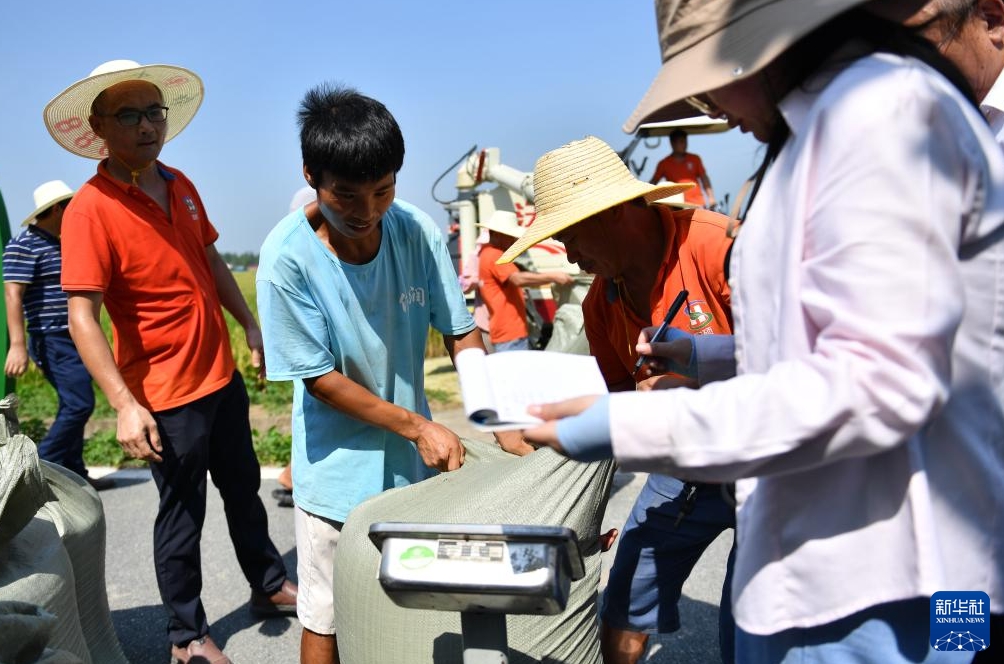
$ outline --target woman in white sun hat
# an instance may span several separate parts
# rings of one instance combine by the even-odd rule
[[[731,259],[737,377],[693,390],[620,394],[544,406],[535,411],[549,422],[524,434],[582,459],[614,456],[624,469],[664,472],[703,481],[737,481],[739,543],[733,588],[738,662],[965,662],[988,641],[987,613],[1004,609],[1004,324],[1004,160],[959,73],[927,44],[899,24],[917,2],[841,0],[660,0],[656,3],[664,65],[626,127],[685,115],[688,102],[767,142],[765,164]],[[960,628],[944,620],[944,595],[946,590],[981,618]]]
[[[154,564],[160,592],[166,606],[172,662],[206,661],[222,664],[230,661],[209,637],[209,623],[200,597],[202,586],[199,543],[206,509],[207,471],[223,497],[231,540],[251,592],[250,611],[259,616],[295,613],[297,591],[269,534],[265,509],[258,495],[260,469],[253,451],[245,384],[235,365],[222,306],[243,326],[254,363],[263,370],[261,332],[231,273],[214,246],[218,236],[191,181],[180,171],[157,161],[164,143],[178,134],[193,117],[203,98],[202,81],[190,70],[170,65],[142,65],[125,59],[103,64],[56,96],[44,109],[43,119],[52,137],[64,148],[83,157],[98,159],[97,174],[81,187],[64,215],[62,285],[68,296],[70,331],[87,368],[117,413],[117,438],[128,455],[148,461],[160,496],[154,531]],[[104,305],[114,326],[114,355],[100,326],[99,313]]]

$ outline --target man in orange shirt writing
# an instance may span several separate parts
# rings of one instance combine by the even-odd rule
[[[479,258],[480,294],[487,307],[489,315],[489,336],[495,352],[529,349],[525,299],[523,288],[553,284],[567,285],[574,281],[568,273],[558,271],[541,273],[522,270],[514,264],[497,265],[496,261],[516,240],[523,232],[514,213],[496,210],[486,222],[480,225],[489,231],[489,242],[481,250]]]
[[[691,182],[698,185],[684,193],[684,202],[701,207],[712,208],[717,204],[710,180],[699,156],[687,152],[688,142],[688,136],[685,131],[678,129],[671,133],[669,137],[672,150],[671,154],[659,162],[650,181],[651,184],[656,184],[662,180],[679,183]]]
[[[533,245],[551,236],[565,244],[569,259],[596,276],[583,303],[586,337],[610,392],[699,384],[723,377],[708,375],[692,354],[687,365],[670,365],[675,375],[650,376],[647,366],[636,372],[636,346],[642,329],[661,323],[681,291],[687,291],[686,305],[671,318],[667,341],[694,338],[690,335],[732,335],[732,319],[725,265],[732,242],[726,232],[730,220],[721,214],[699,209],[678,210],[652,202],[689,190],[693,185],[668,183],[657,187],[635,179],[609,145],[592,136],[546,153],[534,169],[536,220],[499,260],[508,262]],[[722,485],[686,481],[650,473],[626,523],[605,590],[601,610],[601,645],[605,664],[636,664],[644,654],[650,633],[670,633],[680,628],[678,603],[684,582],[707,547],[726,529],[735,527],[735,515]],[[734,629],[729,596],[730,555],[723,587],[719,619],[722,662],[732,662]]]

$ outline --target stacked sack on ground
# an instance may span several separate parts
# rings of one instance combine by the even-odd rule
[[[95,491],[79,476],[59,466],[38,460],[35,443],[17,432],[16,397],[6,397],[0,404],[0,595],[0,663],[89,664],[127,664],[111,622],[105,586],[105,524],[102,505]]]

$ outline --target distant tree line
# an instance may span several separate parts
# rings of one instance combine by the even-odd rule
[[[255,252],[245,252],[241,253],[225,252],[220,252],[221,257],[232,269],[245,270],[251,267],[257,267],[259,260],[259,254]]]

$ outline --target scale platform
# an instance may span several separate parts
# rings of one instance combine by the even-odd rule
[[[552,615],[560,613],[566,605],[571,581],[581,579],[586,573],[574,530],[560,526],[403,523],[384,522],[371,524],[369,537],[382,553],[379,580],[390,599],[401,607],[472,613],[494,613]]]

